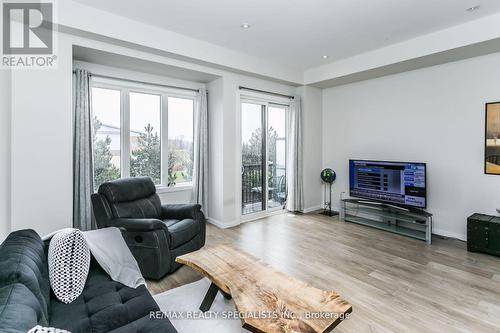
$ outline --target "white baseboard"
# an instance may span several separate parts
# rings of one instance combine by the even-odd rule
[[[229,223],[225,223],[221,221],[208,217],[207,220],[210,223],[214,225],[219,228],[223,229],[230,228],[236,226],[240,224],[240,221],[233,221]]]
[[[213,218],[207,217],[207,221],[212,224],[218,227],[219,228],[224,229],[234,227],[240,225],[240,224],[253,221],[276,215],[285,214],[287,210],[275,210],[277,211],[266,212],[262,212],[262,214],[255,214],[252,216],[232,221],[228,223],[225,223],[219,220]]]
[[[459,240],[466,241],[467,239],[466,235],[452,232],[444,231],[446,230],[437,229],[433,228],[432,232],[436,235],[450,238],[454,238]]]

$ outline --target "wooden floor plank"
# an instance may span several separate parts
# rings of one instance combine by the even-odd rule
[[[312,213],[308,214],[282,214],[247,223],[228,229],[220,229],[211,225],[207,226],[207,245],[228,244],[247,252],[281,271],[318,288],[336,291],[353,306],[352,316],[336,328],[334,332],[486,332],[500,332],[500,258],[466,251],[465,242],[434,237],[431,247],[424,242],[349,223],[341,223],[338,219]],[[160,281],[148,281],[148,288],[154,294],[189,283],[201,278],[199,274],[185,266]]]

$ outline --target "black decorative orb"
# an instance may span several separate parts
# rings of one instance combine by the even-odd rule
[[[336,172],[329,168],[325,168],[327,169],[322,170],[321,174],[321,178],[323,182],[328,183],[330,184],[334,182],[336,178]]]

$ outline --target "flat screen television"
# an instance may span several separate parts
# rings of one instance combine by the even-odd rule
[[[400,162],[373,161],[361,160],[349,160],[349,172],[350,194],[351,197],[366,199],[372,201],[381,202],[407,208],[416,208],[423,209],[427,207],[426,188],[426,163]]]

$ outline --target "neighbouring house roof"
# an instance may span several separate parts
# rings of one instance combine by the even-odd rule
[[[102,123],[101,127],[98,132],[100,134],[108,135],[112,135],[114,134],[119,135],[120,133],[120,128],[116,126]],[[139,135],[145,133],[140,131],[139,131],[131,129],[130,133],[132,137],[133,136],[141,136]]]

